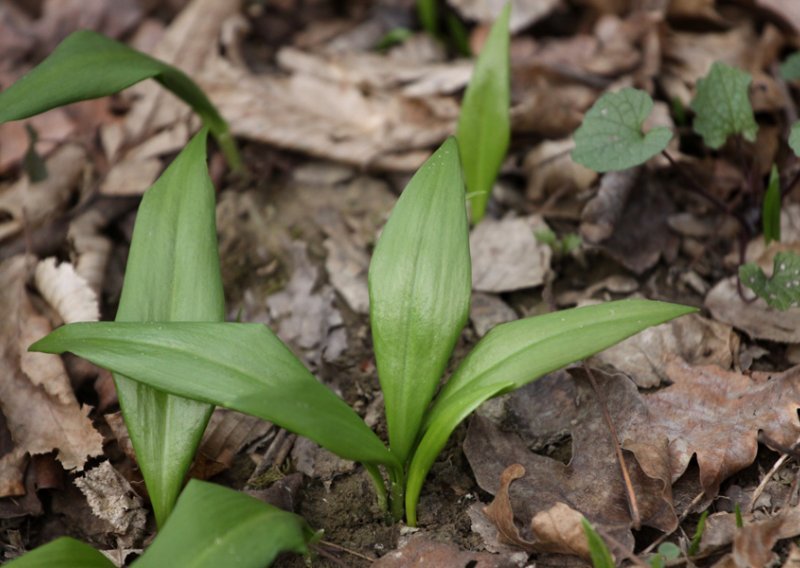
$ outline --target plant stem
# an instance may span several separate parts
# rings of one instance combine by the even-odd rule
[[[365,462],[364,466],[370,477],[376,490],[378,504],[382,512],[388,512],[388,497],[385,483],[380,471],[374,464],[366,464]]]
[[[391,502],[391,510],[393,521],[398,522],[402,520],[404,512],[405,477],[401,468],[396,469],[392,468],[389,472],[390,476]],[[411,512],[408,521],[409,526],[416,526],[416,518]]]
[[[234,173],[242,173],[245,169],[239,152],[235,140],[226,126],[224,130],[219,130],[215,129],[212,133],[229,166]]]

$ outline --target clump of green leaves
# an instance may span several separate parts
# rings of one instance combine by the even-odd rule
[[[786,310],[792,307],[796,307],[800,301],[800,256],[790,251],[781,251],[774,256],[772,276],[768,277],[756,263],[749,263],[739,267],[739,276],[743,284],[750,288],[760,297],[766,300],[768,305],[779,310]]]
[[[198,568],[214,568],[233,565],[245,568],[259,568],[269,565],[280,552],[308,553],[307,546],[319,537],[299,516],[279,509],[239,492],[206,482],[191,480],[179,499],[173,515],[143,555],[131,564],[135,568],[152,568],[168,566],[192,566]],[[37,568],[45,566],[52,568],[112,568],[116,565],[94,548],[69,537],[61,537],[7,564],[8,568]]]
[[[492,188],[506,154],[510,140],[510,97],[509,26],[511,6],[508,2],[493,25],[476,63],[471,80],[464,95],[457,130],[457,137],[472,215],[472,222],[477,223],[483,218]]]
[[[69,103],[111,95],[146,79],[153,78],[192,107],[217,141],[232,169],[241,170],[242,163],[234,140],[231,136],[226,122],[205,94],[188,76],[178,69],[95,32],[83,30],[70,35],[41,63],[21,79],[0,93],[0,123],[26,118]]]
[[[616,171],[638,166],[661,152],[674,164],[666,149],[673,135],[670,129],[662,126],[643,133],[643,124],[651,113],[654,103],[649,94],[640,90],[625,88],[618,92],[604,94],[585,115],[583,122],[574,135],[575,147],[571,155],[575,161],[598,172]],[[716,61],[706,76],[698,81],[691,108],[694,112],[693,129],[710,149],[720,149],[731,137],[738,136],[750,142],[756,141],[758,128],[749,99],[748,89],[752,79],[748,73]],[[739,272],[741,281],[775,308],[786,309],[800,301],[800,288],[794,289],[792,275],[777,268],[781,266],[793,266],[800,261],[800,256],[787,252],[781,254],[782,261],[777,264],[773,278],[769,280],[755,264],[742,265]],[[762,194],[762,228],[766,242],[780,241],[781,182],[777,167],[773,165],[767,187],[754,187],[753,192]],[[800,78],[800,53],[796,53],[780,69],[786,80]],[[800,121],[791,127],[787,145],[800,157]],[[700,184],[694,182],[691,187],[700,189],[702,195],[727,212],[723,204],[704,193]],[[748,231],[750,226],[746,219],[737,217],[743,230]]]

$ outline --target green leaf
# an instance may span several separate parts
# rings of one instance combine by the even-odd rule
[[[113,370],[160,390],[254,415],[309,438],[345,459],[399,467],[396,459],[350,407],[317,380],[276,336],[262,324],[230,323],[140,323],[97,322],[70,324],[59,328],[30,347],[31,350],[55,353],[70,351],[102,367]]]
[[[301,517],[276,508],[237,491],[202,481],[191,480],[182,494],[172,516],[142,557],[132,565],[136,568],[186,567],[191,568],[215,568],[223,566],[235,566],[239,568],[259,568],[270,565],[278,554],[285,551],[307,553],[307,543],[316,536]]]
[[[800,51],[798,51],[789,56],[780,66],[780,74],[783,79],[789,81],[800,79]]]
[[[623,170],[642,164],[665,149],[672,137],[672,131],[666,127],[656,127],[645,134],[642,130],[644,122],[650,114],[654,104],[652,99],[646,92],[631,88],[625,88],[617,92],[604,94],[585,115],[582,124],[574,134],[575,148],[572,153],[573,160],[597,172],[603,172]]]
[[[669,542],[665,542],[660,544],[657,550],[659,554],[667,560],[675,560],[681,557],[681,550],[676,544]]]
[[[695,533],[689,546],[687,552],[687,556],[694,556],[699,552],[701,540],[705,529],[706,522],[709,512],[707,510],[702,513],[697,525]]]
[[[800,156],[800,121],[799,121],[792,125],[788,139],[788,143],[793,152],[796,156]]]
[[[604,541],[588,521],[584,517],[581,522],[587,539],[592,564],[594,568],[615,568],[616,565],[612,556]]]
[[[215,192],[206,169],[206,131],[197,134],[144,196],[138,212],[116,321],[222,321],[224,317],[224,299],[217,247],[215,223]],[[136,455],[145,480],[159,527],[165,522],[178,496],[213,407],[166,394],[119,375],[115,375],[120,404]]]
[[[463,181],[460,172],[458,147],[450,137],[417,172],[399,198],[377,244],[369,270],[370,314],[376,360],[385,403],[391,449],[401,462],[405,461],[416,441],[423,414],[434,393],[455,344],[468,316],[471,287],[471,271]]]
[[[409,469],[409,479],[406,494],[408,522],[413,522],[420,488],[434,459],[458,424],[485,400],[520,387],[548,373],[605,349],[642,330],[696,310],[685,306],[645,300],[623,300],[546,314],[500,325],[491,330],[473,349],[444,387],[426,418],[423,429],[423,437]]]
[[[0,94],[0,123],[26,118],[69,103],[111,95],[145,79],[153,78],[192,107],[215,137],[233,169],[241,169],[241,161],[233,139],[230,135],[227,124],[204,93],[187,75],[175,68],[95,32],[84,30],[71,34],[41,64]]]
[[[416,6],[417,16],[424,30],[432,37],[437,37],[437,25],[438,13],[437,0],[416,0]]]
[[[780,224],[781,202],[780,177],[778,171],[777,166],[773,163],[767,190],[762,205],[762,223],[765,242],[767,244],[774,240],[779,242],[781,238],[781,228]]]
[[[748,73],[717,61],[712,66],[708,75],[697,82],[696,95],[690,106],[696,114],[693,125],[694,130],[703,137],[705,144],[711,148],[717,149],[724,145],[730,135],[740,134],[751,142],[755,141],[758,129],[749,99],[748,88],[751,82],[751,77]]]
[[[49,543],[39,547],[17,559],[11,561],[4,565],[8,568],[114,568],[114,564],[99,551],[84,543],[68,537],[61,537]]]
[[[741,282],[766,301],[769,306],[779,310],[785,310],[797,306],[800,301],[800,255],[790,251],[777,252],[774,258],[773,271],[772,277],[768,278],[760,267],[754,263],[750,263],[740,266],[739,275]]]
[[[509,114],[510,98],[509,29],[511,4],[508,1],[492,27],[475,65],[472,77],[464,95],[457,130],[457,137],[468,195],[470,199],[473,223],[477,223],[483,217],[492,187],[502,164],[510,141],[510,118]]]

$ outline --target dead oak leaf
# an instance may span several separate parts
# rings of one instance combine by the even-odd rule
[[[514,542],[525,549],[576,554],[584,547],[580,518],[584,515],[605,534],[609,535],[623,547],[615,552],[631,552],[634,543],[631,528],[632,522],[623,481],[611,437],[596,396],[581,370],[576,368],[571,373],[576,386],[574,399],[563,401],[562,413],[571,417],[573,451],[569,464],[530,452],[530,443],[516,434],[501,431],[487,419],[477,416],[472,420],[463,448],[480,487],[503,500],[503,481],[508,492],[508,506],[504,510],[499,503],[490,508],[505,541]],[[625,376],[595,372],[624,449],[643,524],[665,531],[674,529],[677,521],[672,505],[667,437],[651,427],[651,418],[634,384]],[[529,523],[530,535],[514,534],[514,517]],[[563,514],[569,509],[580,514]]]
[[[791,447],[800,434],[800,422],[796,413],[800,405],[800,368],[796,367],[779,374],[757,373],[750,375],[727,371],[715,365],[694,367],[675,357],[665,368],[665,374],[673,384],[669,387],[644,397],[653,421],[653,427],[665,432],[669,439],[673,481],[681,476],[695,454],[699,465],[701,485],[708,494],[716,494],[722,481],[751,464],[756,457],[759,431],[763,432],[767,438],[785,447]]]

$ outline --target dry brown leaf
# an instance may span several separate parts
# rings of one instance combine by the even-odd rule
[[[572,431],[572,458],[568,464],[530,452],[530,442],[512,434],[502,432],[484,418],[476,416],[472,421],[463,447],[480,487],[493,494],[498,493],[502,473],[509,465],[520,464],[527,473],[510,485],[509,494],[515,517],[529,524],[536,515],[551,510],[559,502],[584,515],[594,524],[621,544],[625,553],[632,550],[631,518],[624,485],[610,435],[595,394],[581,370],[574,370],[576,389],[574,396],[549,401],[548,405]],[[643,524],[669,531],[677,525],[677,519],[671,505],[671,479],[667,437],[651,427],[649,413],[634,384],[624,376],[595,372],[600,388],[605,394],[609,410],[624,448],[627,465],[631,475]],[[581,549],[575,542],[566,548],[560,537],[582,533],[577,515],[561,515],[554,542],[536,541],[535,546],[565,552]],[[522,534],[520,538],[534,543],[532,536]],[[531,431],[537,429],[536,424],[530,424]]]
[[[504,557],[483,552],[468,551],[462,550],[454,544],[437,542],[432,541],[422,535],[413,535],[404,546],[385,555],[372,564],[373,568],[424,568],[428,567],[451,568],[462,568],[468,566],[472,568],[512,568],[519,565]]]
[[[583,515],[563,503],[557,503],[546,511],[538,512],[531,521],[531,532],[537,541],[554,543],[554,547],[561,552],[589,559],[588,541],[582,526]]]
[[[512,32],[519,31],[547,16],[561,4],[561,0],[540,0],[533,2],[526,0],[511,0],[512,7],[509,26]],[[448,0],[448,4],[454,8],[462,17],[485,24],[492,24],[508,1],[504,0]]]
[[[62,214],[82,176],[87,159],[86,152],[80,145],[67,144],[60,147],[46,162],[48,177],[39,183],[32,183],[25,176],[0,194],[0,241],[21,233],[24,227],[35,229],[52,220],[58,215]]]
[[[739,338],[728,325],[704,318],[695,313],[652,328],[650,328],[594,356],[592,360],[596,362],[610,365],[630,376],[640,388],[652,388],[657,386],[666,378],[665,367],[671,359],[676,356],[693,365],[702,365],[713,364],[725,369],[731,368],[735,356],[739,351]]]
[[[700,471],[700,483],[708,495],[716,495],[722,481],[751,464],[755,459],[758,447],[758,432],[763,432],[767,438],[784,447],[791,447],[800,434],[797,410],[800,406],[800,369],[794,368],[779,374],[754,373],[750,376],[724,370],[716,366],[693,367],[677,358],[666,364],[665,373],[673,385],[643,397],[652,418],[652,426],[669,437],[672,472],[672,479],[676,480],[683,474],[692,457],[696,456]]]
[[[795,2],[788,2],[785,0],[756,0],[756,4],[765,9],[777,15],[794,29],[795,33],[800,34],[800,6]]]
[[[52,257],[39,261],[35,270],[35,283],[42,296],[53,308],[64,323],[68,323],[98,321],[100,315],[97,295],[85,279],[79,276],[71,263],[67,262],[56,265],[57,258]]]
[[[88,457],[102,454],[102,437],[93,427],[87,416],[89,409],[78,405],[59,357],[40,353],[27,353],[28,345],[52,331],[47,320],[35,312],[26,294],[25,286],[27,278],[26,257],[16,256],[0,263],[0,306],[4,315],[0,329],[0,408],[5,416],[16,447],[31,454],[45,453],[58,449],[58,459],[66,469],[81,469]]]
[[[603,176],[597,194],[586,205],[582,213],[580,231],[582,237],[590,243],[597,244],[611,237],[617,225],[623,217],[623,212],[628,201],[629,196],[640,178],[640,168],[634,168],[617,172],[611,172]]]
[[[147,513],[143,507],[142,500],[132,488],[130,484],[107,460],[87,471],[84,476],[75,479],[75,484],[84,495],[91,508],[94,515],[110,523],[121,547],[130,547],[143,536],[147,517]]]
[[[774,517],[762,520],[746,522],[743,527],[734,529],[725,534],[729,537],[726,541],[719,541],[714,544],[727,544],[733,540],[733,550],[715,564],[715,568],[745,568],[758,567],[770,565],[776,556],[772,551],[777,542],[784,539],[793,538],[800,534],[800,509],[795,507],[781,512]],[[728,514],[730,524],[735,526],[734,514]]]
[[[28,148],[29,140],[26,125],[31,125],[38,134],[40,139],[35,146],[36,151],[42,156],[47,156],[59,145],[75,133],[77,126],[64,109],[54,109],[48,112],[38,115],[24,121],[8,122],[0,125],[0,138],[3,142],[0,146],[0,173],[4,173],[11,167],[21,162]]]
[[[100,294],[104,280],[112,246],[111,240],[100,231],[109,221],[98,209],[91,209],[76,218],[70,223],[67,234],[67,239],[70,245],[76,273],[85,280],[96,294]]]
[[[525,156],[523,167],[528,175],[526,194],[529,199],[535,202],[540,202],[554,193],[573,193],[583,191],[589,188],[598,177],[597,173],[573,161],[570,154],[574,146],[574,142],[571,138],[554,141],[546,141],[538,145]]]
[[[45,0],[41,7],[41,17],[34,23],[33,30],[38,39],[40,53],[50,53],[58,43],[71,33],[80,29],[91,29],[113,38],[118,38],[135,27],[143,16],[143,11],[137,0],[93,0],[88,2],[84,0]]]
[[[501,220],[486,219],[473,228],[470,234],[470,249],[472,261],[472,281],[474,290],[486,292],[504,292],[535,287],[543,284],[550,270],[552,251],[549,246],[538,242],[535,236],[535,232],[549,229],[540,215],[533,215],[525,218],[508,218]]]
[[[669,18],[684,19],[693,19],[706,20],[710,22],[718,24],[723,23],[724,20],[716,10],[716,0],[670,0],[668,3],[667,15]]]
[[[470,313],[469,317],[478,336],[482,337],[497,325],[517,319],[517,313],[497,295],[475,292],[471,297]]]

